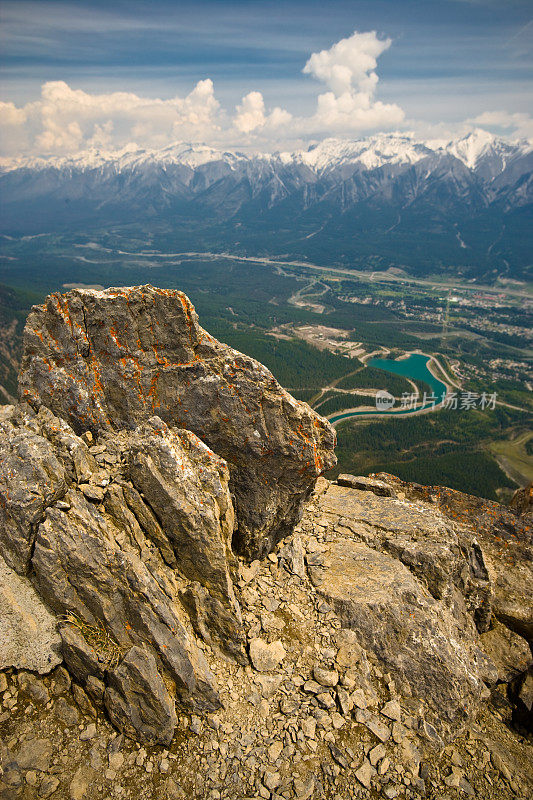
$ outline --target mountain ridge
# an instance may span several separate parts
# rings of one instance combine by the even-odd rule
[[[428,154],[438,152],[451,154],[471,169],[475,169],[480,158],[486,155],[518,152],[522,154],[533,151],[533,143],[527,139],[506,140],[479,128],[466,135],[455,139],[418,139],[409,134],[395,133],[378,134],[358,139],[345,139],[329,137],[304,149],[290,151],[258,152],[246,153],[232,148],[223,150],[203,143],[176,142],[161,148],[141,148],[131,144],[117,150],[108,151],[95,148],[81,152],[75,155],[20,157],[0,161],[3,172],[27,168],[35,169],[51,167],[62,168],[69,166],[90,169],[115,162],[122,168],[141,164],[142,160],[173,164],[179,163],[194,168],[216,160],[259,160],[287,163],[294,161],[303,163],[318,170],[331,167],[333,163],[361,163],[368,168],[381,166],[392,159],[397,163],[413,163]]]
[[[450,267],[468,277],[492,280],[504,272],[509,277],[527,280],[532,252],[533,150],[530,142],[510,143],[479,130],[453,142],[418,142],[407,136],[383,135],[360,141],[326,140],[304,152],[251,155],[220,151],[205,146],[173,145],[158,151],[124,150],[117,155],[93,153],[70,158],[25,161],[0,174],[2,233],[19,235],[66,231],[82,235],[114,226],[133,226],[147,237],[161,235],[161,248],[241,252],[246,255],[283,255],[322,263],[373,268],[377,265],[400,266],[418,274]]]

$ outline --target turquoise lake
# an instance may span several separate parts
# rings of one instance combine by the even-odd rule
[[[429,385],[430,389],[439,400],[435,405],[437,405],[446,393],[446,385],[433,376],[427,366],[432,357],[422,354],[410,354],[407,359],[393,360],[374,358],[369,361],[367,365],[398,375],[408,378],[422,381]],[[333,422],[358,416],[379,415],[404,415],[411,414],[424,408],[429,408],[434,404],[428,403],[424,406],[419,406],[415,408],[409,408],[398,411],[388,410],[359,411],[347,412],[334,415],[328,419]]]

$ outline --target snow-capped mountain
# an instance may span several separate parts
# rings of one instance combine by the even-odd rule
[[[176,143],[160,149],[141,149],[130,145],[118,151],[89,150],[73,156],[62,156],[4,159],[1,166],[3,172],[25,169],[40,171],[48,169],[85,171],[113,166],[117,172],[155,164],[163,166],[182,165],[195,169],[209,163],[221,161],[236,166],[240,163],[257,161],[283,165],[304,164],[319,174],[346,165],[358,165],[367,170],[375,169],[388,164],[413,164],[430,155],[452,155],[470,169],[475,170],[482,161],[496,161],[501,168],[505,167],[506,160],[532,151],[532,143],[526,140],[511,142],[498,138],[486,131],[478,129],[463,137],[447,142],[441,140],[419,141],[408,135],[382,134],[358,140],[349,140],[330,138],[303,150],[270,154],[247,154],[222,150],[200,144]]]
[[[509,142],[479,129],[455,141],[418,141],[409,135],[383,134],[355,141],[327,139],[305,150],[267,154],[228,152],[203,145],[177,144],[158,150],[126,148],[118,152],[91,151],[77,156],[19,160],[3,164],[0,179],[2,231],[28,233],[139,222],[146,229],[155,224],[165,226],[176,235],[193,227],[200,238],[207,232],[213,247],[237,243],[248,249],[346,261],[372,256],[409,263],[409,252],[427,250],[428,258],[464,263],[467,258],[497,265],[514,262],[516,248],[522,252],[519,262],[527,261],[523,230],[531,225],[533,150],[531,141]],[[508,239],[511,231],[521,239],[517,247]]]

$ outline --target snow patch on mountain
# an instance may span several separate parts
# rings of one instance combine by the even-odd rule
[[[494,161],[495,172],[501,171],[510,158],[533,151],[532,143],[528,141],[511,142],[497,137],[479,128],[466,136],[446,143],[439,141],[422,141],[406,134],[381,134],[358,140],[328,138],[305,150],[255,155],[220,150],[203,144],[177,143],[161,149],[141,149],[132,144],[118,151],[89,150],[75,156],[42,158],[21,158],[0,161],[0,167],[4,172],[20,169],[40,171],[48,169],[75,171],[88,171],[111,167],[116,173],[151,166],[165,167],[180,165],[195,170],[211,163],[221,162],[233,168],[240,164],[255,165],[305,166],[319,175],[347,165],[358,165],[365,170],[374,170],[386,165],[410,165],[434,154],[441,156],[448,154],[459,160],[470,170],[476,170],[480,163]]]
[[[415,163],[424,157],[430,152],[424,143],[415,141],[409,137],[397,135],[379,135],[367,139],[352,141],[347,141],[335,139],[327,139],[305,151],[300,151],[292,154],[292,160],[299,161],[307,165],[319,173],[348,163],[358,163],[366,169],[375,169],[387,164],[410,164]]]

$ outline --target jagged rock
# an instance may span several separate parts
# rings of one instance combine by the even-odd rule
[[[479,702],[483,685],[476,658],[474,627],[463,631],[443,604],[436,601],[402,563],[359,542],[340,538],[326,546],[327,567],[310,567],[311,578],[320,594],[332,605],[344,626],[356,632],[361,646],[375,653],[380,662],[403,690],[424,700],[432,711],[435,724],[453,733],[460,730]]]
[[[0,550],[6,562],[20,574],[26,573],[31,552],[33,533],[36,525],[42,520],[45,507],[66,493],[67,479],[65,469],[58,460],[49,441],[42,436],[33,413],[25,413],[14,405],[0,408]]]
[[[533,515],[533,481],[526,486],[515,491],[508,506],[520,516],[525,515],[523,514]]]
[[[120,486],[126,504],[140,527],[144,533],[158,548],[163,558],[168,565],[172,567],[177,567],[177,562],[176,557],[168,538],[163,531],[151,509],[146,505],[137,491],[131,486],[123,482]],[[126,513],[126,509],[120,497],[117,504],[122,513]]]
[[[187,620],[178,598],[178,588],[171,573],[166,574],[163,560],[155,554],[148,564],[141,559],[138,545],[113,526],[92,504],[79,494],[71,493],[71,509],[67,513],[50,507],[45,521],[38,528],[32,562],[35,584],[40,594],[56,612],[73,611],[92,628],[104,627],[119,648],[148,641],[154,648],[177,685],[178,696],[200,707],[215,708],[219,703],[206,662],[187,630]],[[68,650],[64,650],[65,660],[70,667]]]
[[[395,493],[393,488],[385,482],[374,478],[360,476],[356,476],[349,474],[340,474],[336,481],[338,485],[371,492],[379,496],[390,497],[394,497]]]
[[[371,546],[390,554],[406,565],[426,586],[435,599],[443,600],[461,622],[473,616],[480,631],[487,630],[490,623],[492,594],[491,583],[482,550],[473,534],[461,526],[453,526],[434,509],[335,485],[331,485],[320,499],[320,509],[340,520],[341,524]]]
[[[401,717],[401,708],[399,703],[395,700],[391,700],[386,703],[381,709],[381,714],[392,720],[400,722]]]
[[[76,289],[64,295],[51,295],[43,306],[34,307],[25,327],[23,360],[19,384],[21,396],[36,407],[43,404],[71,424],[75,431],[133,428],[156,413],[169,424],[193,430],[214,452],[228,461],[238,521],[234,544],[247,558],[262,557],[293,528],[318,476],[334,464],[334,429],[305,404],[295,401],[261,364],[216,341],[199,326],[196,314],[188,298],[180,292],[146,286],[102,291]]]
[[[228,488],[229,475],[225,462],[216,456],[190,431],[171,432],[165,423],[156,417],[127,436],[127,451],[128,473],[136,489],[144,495],[145,502],[153,511],[166,535],[180,571],[185,577],[201,585],[211,595],[213,602],[209,611],[205,608],[205,612],[211,619],[211,636],[218,637],[222,649],[229,637],[235,649],[240,641],[244,647],[239,608],[234,593],[230,569],[236,574],[236,561],[231,549],[234,520],[233,509]],[[216,600],[220,611],[221,629],[217,632]],[[192,588],[187,595],[191,599],[195,594],[198,602],[202,595]]]
[[[529,514],[518,515],[512,510],[498,503],[469,495],[442,486],[414,486],[386,473],[379,473],[377,477],[383,479],[408,497],[433,502],[436,509],[456,526],[460,524],[464,531],[470,530],[482,550],[492,589],[492,610],[496,617],[509,628],[525,638],[533,645],[533,528]]]
[[[87,764],[82,764],[76,772],[69,786],[69,795],[70,800],[85,800],[86,797],[91,785],[95,780],[98,773]]]
[[[104,698],[105,705],[112,721],[129,735],[147,742],[166,744],[171,742],[177,721],[174,704],[158,671],[155,658],[150,653],[134,645],[127,653],[117,668],[111,672]]]
[[[59,635],[57,631],[57,621],[39,598],[29,580],[16,574],[0,556],[0,670],[12,667],[34,671],[42,674],[49,672],[62,660]]]
[[[221,704],[208,666],[192,635],[191,620],[198,635],[242,662],[246,660],[240,610],[233,591],[232,575],[238,571],[230,546],[233,529],[233,509],[229,492],[227,466],[189,431],[172,429],[155,417],[134,431],[118,431],[112,439],[125,457],[114,461],[113,475],[100,469],[83,440],[42,405],[37,414],[26,405],[4,411],[0,455],[10,465],[6,478],[15,491],[6,490],[2,512],[8,523],[0,550],[16,558],[21,571],[29,569],[33,585],[51,610],[68,618],[61,625],[62,652],[67,666],[95,702],[101,704],[109,669],[131,646],[152,646],[158,670],[175,683],[177,699],[189,708],[214,710]],[[13,442],[19,454],[28,454],[28,461],[14,456]],[[14,577],[29,590],[33,591],[27,580]],[[42,625],[41,637],[48,634],[48,626]],[[38,498],[34,508],[30,506],[30,498]],[[51,667],[62,657],[57,653]]]
[[[522,673],[526,672],[533,662],[531,651],[527,641],[495,620],[492,629],[481,636],[481,647],[497,668],[499,680],[506,683],[511,681]]]

